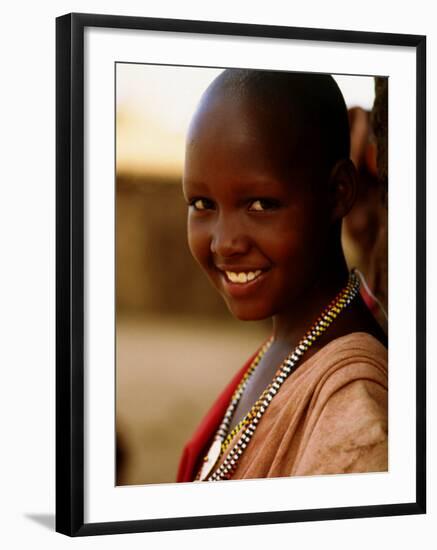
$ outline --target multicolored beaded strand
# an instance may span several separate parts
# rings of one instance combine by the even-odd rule
[[[263,345],[256,355],[233,394],[222,421],[218,429],[213,443],[208,453],[204,458],[204,462],[195,480],[204,480],[207,475],[212,469],[214,465],[223,454],[232,438],[242,427],[250,422],[251,418],[251,410],[243,419],[230,433],[229,430],[232,417],[239,402],[244,392],[250,377],[273,341],[273,337],[270,337],[268,341]]]

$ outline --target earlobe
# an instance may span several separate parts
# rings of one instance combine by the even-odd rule
[[[350,159],[341,159],[335,164],[331,172],[329,180],[330,193],[332,202],[331,217],[332,222],[337,221],[345,217],[351,209],[355,201],[357,190],[357,176],[355,167],[353,163]]]

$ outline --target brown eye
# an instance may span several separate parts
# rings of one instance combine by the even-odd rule
[[[250,207],[249,210],[256,211],[262,211],[264,210],[263,201],[259,200],[257,200],[252,202]]]
[[[208,199],[202,198],[196,198],[191,201],[190,204],[196,211],[202,211],[210,209],[213,209],[214,206],[212,201]]]
[[[279,205],[277,201],[270,199],[256,199],[251,202],[249,209],[251,211],[260,212],[273,209],[278,208]]]
[[[205,209],[204,202],[202,199],[197,199],[193,204],[194,208],[198,210],[203,210]]]

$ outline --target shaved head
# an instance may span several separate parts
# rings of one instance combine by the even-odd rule
[[[327,176],[337,161],[349,158],[350,142],[349,124],[345,102],[338,86],[330,75],[242,69],[227,69],[216,78],[205,91],[200,107],[201,111],[219,102],[231,101],[240,103],[249,101],[256,111],[256,115],[263,128],[276,136],[277,146],[286,151],[288,142],[290,145],[289,154],[305,163],[311,162],[314,169],[321,175]]]

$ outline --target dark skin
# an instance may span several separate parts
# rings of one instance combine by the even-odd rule
[[[266,112],[250,97],[222,96],[220,89],[214,89],[203,100],[193,120],[188,134],[183,189],[188,206],[188,239],[191,252],[223,298],[233,315],[242,320],[257,320],[271,317],[273,321],[273,343],[250,379],[232,420],[232,426],[236,425],[247,413],[274,376],[281,363],[315,321],[321,312],[347,283],[349,273],[341,245],[341,221],[351,208],[355,197],[356,183],[354,165],[347,159],[339,161],[325,174],[317,157],[320,139],[313,134],[310,146],[300,141],[302,120],[285,124],[281,111],[284,107],[279,103]],[[361,299],[357,297],[305,354],[305,360],[336,338],[355,332],[368,332],[386,345],[385,335]]]

